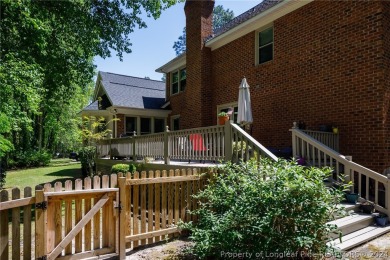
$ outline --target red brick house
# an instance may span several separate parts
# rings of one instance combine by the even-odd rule
[[[339,127],[341,153],[353,156],[354,161],[380,172],[390,166],[390,117],[389,113],[390,89],[390,1],[323,1],[311,0],[299,1],[265,0],[250,10],[240,15],[218,31],[212,32],[212,13],[214,0],[187,1],[185,6],[187,35],[187,52],[155,70],[167,74],[166,100],[171,112],[169,118],[172,127],[182,129],[213,125],[217,123],[217,113],[222,109],[236,105],[238,98],[238,88],[243,75],[248,79],[252,101],[253,119],[253,136],[266,147],[282,148],[291,146],[291,135],[289,131],[294,121],[303,121],[308,129],[318,130],[320,125],[331,125]]]

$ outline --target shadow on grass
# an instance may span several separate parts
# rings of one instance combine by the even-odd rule
[[[44,175],[47,176],[53,176],[58,177],[58,178],[49,182],[47,182],[39,184],[39,185],[43,187],[43,185],[50,182],[53,188],[56,182],[60,182],[62,183],[62,187],[64,187],[65,183],[67,180],[71,180],[72,182],[72,189],[74,189],[75,182],[73,181],[79,178],[83,179],[82,178],[82,175],[81,168],[77,168],[79,169],[65,169],[57,171],[52,172]]]

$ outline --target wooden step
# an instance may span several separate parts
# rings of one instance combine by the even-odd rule
[[[326,244],[329,246],[333,246],[331,247],[336,248],[342,251],[346,251],[362,244],[366,242],[374,239],[390,231],[390,225],[389,225],[385,227],[381,227],[372,225],[351,233],[342,237],[342,241],[340,242],[338,238],[331,241]]]
[[[335,224],[342,233],[343,235],[344,236],[351,233],[364,228],[370,225],[374,222],[374,218],[371,214],[355,213],[354,213],[350,215],[333,221],[328,222],[328,224]],[[336,238],[339,236],[336,234],[331,234],[330,238]]]
[[[341,203],[337,205],[338,211],[336,211],[333,215],[334,218],[337,219],[347,216],[357,212],[360,212],[360,205],[358,204],[353,204],[346,202],[341,202]]]

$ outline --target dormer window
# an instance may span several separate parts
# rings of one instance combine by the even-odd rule
[[[184,69],[180,69],[171,73],[172,77],[171,84],[171,95],[176,94],[180,92],[185,90],[186,84],[186,68],[182,68]]]

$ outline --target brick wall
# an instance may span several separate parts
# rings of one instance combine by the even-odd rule
[[[117,123],[117,136],[115,137],[119,138],[121,134],[124,134],[125,132],[125,118],[124,114],[118,114],[116,115],[119,120],[115,123]]]
[[[185,5],[186,21],[187,48],[186,61],[192,61],[187,63],[187,86],[184,92],[175,97],[171,97],[172,108],[179,102],[181,107],[180,116],[181,114],[180,123],[182,128],[190,128],[211,125],[211,120],[210,115],[212,108],[210,105],[212,100],[211,69],[211,49],[204,47],[204,39],[212,34],[212,12],[214,5],[214,0],[187,0]],[[172,114],[176,112],[174,110]]]
[[[387,157],[388,150],[385,144],[388,133],[383,124],[388,109],[384,109],[384,104],[389,101],[385,94],[383,61],[382,18],[382,3],[378,1],[315,1],[279,19],[274,22],[274,61],[255,66],[255,32],[250,33],[212,52],[212,83],[213,87],[212,116],[215,123],[217,105],[238,100],[238,87],[242,77],[246,76],[251,88],[252,107],[254,120],[253,129],[253,136],[266,146],[281,148],[291,145],[291,135],[288,130],[292,126],[292,122],[301,120],[305,122],[308,128],[317,130],[320,124],[338,125],[340,133],[340,153],[347,155],[353,155],[353,160],[380,172],[390,163]],[[192,60],[187,59],[187,65]]]
[[[385,162],[387,162],[387,167],[390,167],[390,157],[389,153],[390,147],[390,1],[383,1],[383,31],[384,35],[383,39],[384,51],[384,58],[385,80],[385,91],[383,111],[383,117],[385,130],[384,141],[385,142],[384,157]]]

